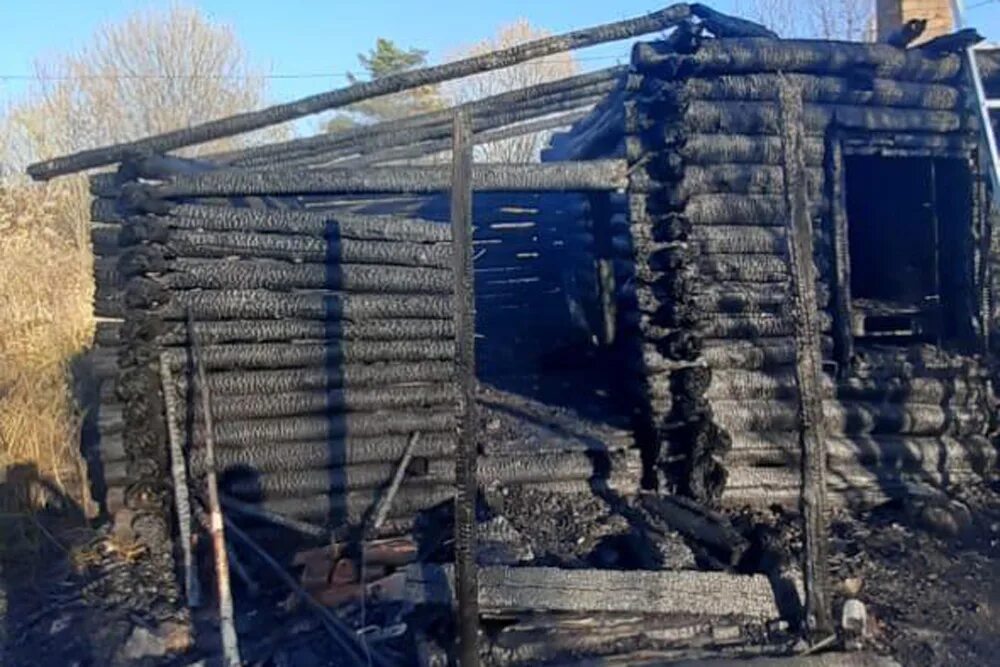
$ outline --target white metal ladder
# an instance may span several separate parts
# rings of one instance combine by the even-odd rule
[[[966,58],[973,85],[983,133],[982,141],[986,149],[980,157],[986,162],[985,166],[990,175],[992,193],[995,207],[1000,211],[1000,155],[998,151],[997,140],[992,123],[992,113],[1000,113],[1000,99],[989,99],[986,95],[977,58],[977,52],[983,48],[978,45],[973,45],[966,49]],[[955,28],[960,29],[967,27],[965,19],[964,0],[951,0],[952,10]]]

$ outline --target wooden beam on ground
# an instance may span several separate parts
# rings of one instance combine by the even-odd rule
[[[650,614],[676,614],[770,620],[779,619],[780,615],[768,578],[762,575],[739,575],[720,572],[660,570],[656,571],[630,570],[565,569],[551,567],[520,567],[490,566],[479,569],[479,605],[483,611],[496,612],[528,611],[579,612],[634,612]],[[431,564],[413,564],[406,569],[408,595],[417,603],[451,604],[453,600],[451,567]]]
[[[666,528],[679,532],[689,539],[709,548],[713,556],[726,565],[735,566],[750,547],[749,541],[739,534],[724,515],[710,510],[689,499],[678,496],[662,496],[658,493],[643,493],[640,497],[640,506],[645,512],[656,530],[664,523]]]
[[[470,119],[466,111],[455,114],[452,152],[451,205],[452,245],[454,261],[454,275],[456,372],[460,388],[459,440],[455,456],[455,542],[456,586],[458,606],[458,647],[461,667],[474,667],[479,664],[478,649],[479,614],[476,558],[476,502],[477,490],[475,394],[475,314],[472,243],[473,153],[474,146]]]
[[[824,437],[824,429],[821,337],[816,292],[816,271],[813,259],[813,232],[809,211],[803,149],[804,133],[802,92],[797,86],[783,83],[779,92],[779,111],[781,122],[785,195],[787,210],[787,233],[792,286],[795,304],[793,311],[795,335],[795,368],[799,389],[800,430],[802,449],[802,478],[801,505],[805,526],[805,578],[807,623],[810,630],[824,637],[830,633],[832,626],[827,575],[826,456]]]
[[[680,3],[644,16],[536,40],[505,49],[445,64],[388,76],[256,111],[245,113],[142,139],[89,150],[31,165],[27,171],[34,179],[47,179],[59,175],[115,163],[137,153],[160,153],[213,140],[244,133],[369,99],[418,87],[506,67],[554,54],[668,29],[689,17],[691,13],[687,3]]]

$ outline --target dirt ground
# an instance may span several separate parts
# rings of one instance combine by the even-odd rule
[[[887,505],[862,513],[836,511],[831,528],[831,575],[836,590],[835,609],[840,610],[845,590],[861,588],[858,596],[867,605],[872,633],[870,646],[894,657],[908,667],[996,664],[1000,649],[1000,484],[962,490],[950,504],[942,501]],[[101,533],[66,524],[61,518],[44,514],[26,523],[3,522],[5,546],[14,542],[8,538],[34,535],[34,555],[4,550],[1,610],[3,618],[0,664],[11,667],[186,664],[158,657],[129,661],[124,645],[138,632],[171,623],[170,602],[144,585],[145,569],[153,566],[104,538]],[[602,526],[587,544],[563,544],[558,527],[548,530],[529,518],[519,529],[535,523],[534,537],[543,541],[542,557],[572,567],[576,559],[592,559],[602,535],[621,534],[620,517],[609,516],[596,504],[546,512],[556,518],[582,512]],[[793,550],[800,548],[796,516],[775,510],[767,515]],[[531,504],[538,499],[507,496],[504,503]]]
[[[874,645],[894,655],[905,667],[1000,665],[1000,484],[965,489],[954,496],[954,502],[947,505],[937,502],[882,507],[858,516],[840,512],[831,526],[831,571],[842,592],[846,580],[849,586],[861,583],[860,598],[867,604],[872,623]]]

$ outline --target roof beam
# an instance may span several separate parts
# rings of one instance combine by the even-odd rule
[[[245,113],[142,139],[84,151],[30,165],[27,172],[34,178],[42,180],[65,174],[115,163],[137,154],[160,153],[248,132],[369,99],[409,89],[506,67],[545,56],[668,29],[691,16],[689,4],[680,3],[643,16],[532,41],[506,49],[449,63],[388,76],[252,112]]]

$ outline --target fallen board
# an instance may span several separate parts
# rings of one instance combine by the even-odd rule
[[[770,584],[763,575],[735,575],[721,572],[566,569],[547,567],[497,567],[479,568],[479,600],[481,610],[490,612],[528,610],[539,611],[586,611],[619,612],[637,611],[664,614],[695,614],[707,616],[736,616],[751,619],[769,620],[781,617]],[[408,598],[415,603],[450,604],[453,598],[453,571],[450,565],[416,564],[407,568]]]

